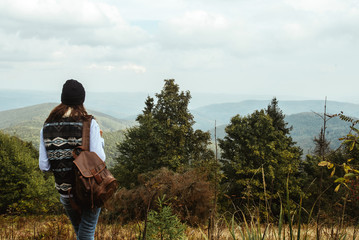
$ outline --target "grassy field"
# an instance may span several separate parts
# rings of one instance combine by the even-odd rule
[[[0,216],[0,240],[31,239],[76,239],[73,232],[71,224],[66,216],[62,215],[58,216],[44,216],[28,217],[6,216]],[[292,236],[288,226],[283,226],[280,230],[281,237],[279,237],[278,226],[274,225],[260,225],[252,223],[247,223],[227,222],[223,221],[221,225],[214,228],[213,239],[227,240],[238,239],[279,239],[295,239],[316,239],[317,226],[314,224],[310,226],[302,224],[299,238],[298,237],[298,226],[293,227]],[[134,223],[125,225],[115,224],[109,224],[100,218],[96,231],[95,239],[102,240],[111,240],[116,239],[126,240],[143,239],[141,235],[143,228],[143,223]],[[319,226],[320,239],[356,239],[357,229],[351,226],[339,227],[340,226]],[[208,239],[208,229],[205,227],[199,227],[195,228],[187,227],[186,232],[186,239],[191,240],[203,239],[204,240]]]

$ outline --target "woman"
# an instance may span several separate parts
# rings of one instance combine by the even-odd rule
[[[87,113],[83,105],[85,98],[85,90],[80,82],[70,79],[65,82],[62,89],[61,100],[62,103],[53,109],[46,120],[40,134],[39,166],[42,171],[52,171],[55,178],[55,186],[60,194],[60,201],[63,205],[67,214],[71,221],[78,239],[94,239],[95,231],[101,208],[90,209],[82,208],[81,213],[71,205],[72,197],[71,191],[74,185],[75,179],[73,168],[73,159],[72,152],[75,147],[82,145],[82,122],[91,118]],[[99,124],[92,118],[90,129],[90,151],[95,152],[104,162],[105,156],[103,147],[104,141],[101,136]]]

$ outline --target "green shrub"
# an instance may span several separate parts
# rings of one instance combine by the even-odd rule
[[[151,210],[148,214],[147,226],[146,239],[151,240],[155,240],[162,239],[170,240],[185,239],[185,225],[181,223],[178,217],[174,214],[173,214],[171,206],[169,205],[166,206],[165,195],[161,198],[159,197],[157,201],[158,206],[158,210]]]
[[[56,211],[56,207],[59,203],[57,194],[54,185],[54,179],[52,175],[43,175],[38,166],[38,152],[29,142],[25,142],[16,137],[5,134],[0,131],[0,214],[8,213],[15,214],[38,214],[46,212],[52,212]]]

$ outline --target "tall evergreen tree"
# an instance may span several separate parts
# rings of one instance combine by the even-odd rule
[[[213,151],[209,150],[208,146],[210,142],[210,133],[193,129],[194,120],[192,115],[187,108],[191,97],[189,92],[180,92],[179,87],[173,79],[165,80],[164,87],[160,93],[156,94],[157,102],[155,103],[153,98],[149,97],[146,99],[144,111],[137,118],[139,125],[130,129],[126,134],[125,139],[118,147],[119,152],[119,156],[114,168],[114,174],[119,180],[120,184],[126,187],[130,187],[136,185],[138,175],[144,173],[165,167],[173,171],[195,165],[202,161],[207,161],[214,158]]]
[[[297,194],[300,192],[299,184],[294,175],[298,174],[298,169],[301,153],[301,149],[297,147],[289,135],[290,128],[287,128],[284,120],[284,116],[278,107],[275,98],[266,110],[257,111],[247,116],[242,117],[238,115],[232,118],[230,123],[225,129],[226,135],[223,139],[219,139],[219,145],[221,149],[221,160],[223,164],[223,170],[225,177],[223,181],[224,189],[228,196],[232,196],[232,201],[237,205],[248,204],[248,200],[262,201],[267,200],[272,201],[278,198],[278,194],[283,197],[286,189],[287,176],[289,175],[290,192]]]

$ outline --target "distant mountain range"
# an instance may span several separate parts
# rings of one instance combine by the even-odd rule
[[[47,103],[10,110],[2,111],[0,113],[0,130],[6,133],[17,136],[25,141],[32,142],[35,147],[39,148],[39,136],[40,130],[49,113],[58,104],[52,103]],[[123,138],[125,129],[136,124],[135,121],[125,120],[120,120],[111,116],[96,111],[88,110],[88,113],[94,115],[104,133],[105,145],[106,143],[105,152],[107,157],[107,161],[110,166],[112,164],[117,154],[117,145]]]
[[[94,111],[105,113],[120,119],[130,118],[131,119],[140,112],[147,96],[146,93],[98,93],[86,92],[85,107]],[[0,90],[0,111],[2,111],[20,108],[46,103],[60,103],[61,92],[30,91],[10,90]]]
[[[29,121],[37,127],[41,127],[49,114],[54,107],[59,104],[53,103],[45,103],[26,107],[3,111],[0,112],[0,129],[7,128],[16,125],[26,125]],[[112,131],[123,130],[130,126],[134,125],[136,122],[129,120],[121,120],[106,114],[88,109],[89,114],[94,115],[104,131]]]
[[[44,121],[50,112],[58,103],[49,103],[29,105],[29,104],[50,99],[56,101],[57,95],[53,93],[8,91],[5,95],[0,90],[0,110],[5,109],[9,110],[0,111],[0,129],[9,133],[21,136],[24,140],[33,141],[36,146],[38,143],[38,133]],[[141,93],[94,94],[87,94],[86,107],[93,110],[88,111],[95,116],[103,130],[110,139],[106,141],[107,147],[111,147],[111,153],[114,157],[116,153],[117,133],[123,137],[123,131],[127,128],[134,125],[136,116],[141,113],[147,94]],[[289,126],[294,126],[290,136],[304,149],[305,154],[311,151],[314,147],[313,138],[318,135],[323,124],[322,119],[315,113],[323,114],[324,110],[324,101],[315,100],[295,101],[282,101],[278,98],[278,105],[285,115]],[[210,131],[214,138],[214,133],[215,121],[217,128],[217,137],[222,139],[225,135],[225,126],[229,124],[232,117],[238,114],[242,116],[253,113],[256,110],[265,109],[270,103],[271,99],[266,100],[249,100],[234,102],[211,104],[189,109],[194,116],[195,123],[194,128],[206,131]],[[348,133],[349,129],[348,124],[335,117],[328,122],[327,131],[327,136],[332,143],[331,147],[336,148],[339,144],[338,138],[343,136]],[[342,112],[346,115],[357,118],[359,117],[359,105],[355,104],[331,101],[327,101],[327,114],[334,114]],[[224,100],[218,95],[209,101],[209,95],[202,95],[202,103],[215,101],[217,99]],[[197,99],[196,106],[201,102]],[[11,109],[12,106],[26,106],[24,107],[14,107]]]
[[[194,116],[197,123],[196,126],[201,129],[206,130],[214,128],[215,120],[217,125],[228,124],[231,118],[236,115],[239,114],[243,116],[252,113],[256,110],[265,109],[269,105],[271,100],[247,100],[242,102],[230,103],[214,104],[201,107],[194,109],[191,111]],[[324,101],[315,100],[297,101],[281,101],[278,98],[278,106],[286,116],[306,112],[324,113]],[[336,114],[342,112],[346,115],[354,117],[359,117],[359,105],[357,104],[339,102],[331,101],[327,101],[327,114]]]
[[[134,119],[143,110],[145,101],[148,96],[155,97],[155,93],[139,92],[86,92],[85,107],[96,111],[105,113],[120,119]],[[60,98],[61,92],[57,91],[9,90],[0,89],[0,111],[15,109],[49,102],[60,103]],[[211,104],[230,102],[238,102],[247,99],[269,99],[268,97],[262,96],[251,96],[239,94],[204,93],[191,93],[192,96],[189,108],[192,109]]]
[[[194,115],[198,112],[200,114],[208,112],[221,114],[224,110],[228,112],[227,115],[231,116],[238,113],[242,115],[250,113],[257,109],[265,108],[270,102],[273,96],[250,95],[236,94],[210,93],[195,93],[191,92],[192,97],[190,101],[189,108]],[[134,120],[137,115],[141,113],[144,107],[147,96],[155,97],[155,93],[139,92],[108,92],[104,93],[96,92],[86,92],[85,107],[94,111],[105,113],[119,119],[127,119]],[[31,106],[46,103],[60,103],[60,97],[61,93],[58,91],[44,91],[6,90],[0,89],[0,111],[8,110]],[[280,106],[286,115],[303,112],[318,111],[323,112],[324,100],[307,101],[295,99],[295,101],[287,101],[294,97],[286,96],[282,98],[277,96]],[[331,101],[328,105],[328,112],[335,112],[336,102]],[[202,122],[199,115],[196,122]],[[343,107],[343,103],[338,103],[339,108]],[[216,116],[210,120],[214,119],[221,120]],[[348,109],[353,110],[352,106]],[[340,109],[342,112],[346,109]],[[207,115],[203,118],[207,119]],[[215,108],[215,111],[210,110]]]

